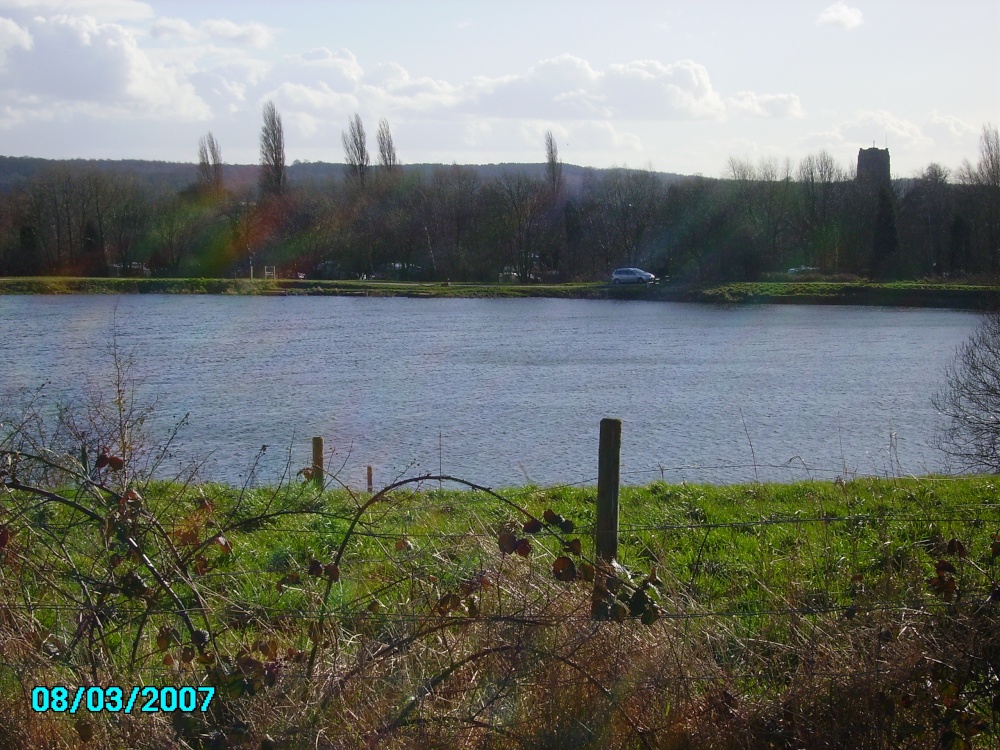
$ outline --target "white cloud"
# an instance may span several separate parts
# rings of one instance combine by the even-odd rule
[[[925,128],[936,141],[948,142],[960,145],[976,144],[979,133],[979,129],[966,123],[959,118],[948,115],[941,115],[935,109]]]
[[[203,38],[201,32],[186,20],[174,18],[159,18],[153,24],[151,28],[151,33],[154,38],[161,39],[179,39],[189,43],[197,42]]]
[[[689,119],[715,118],[723,116],[725,107],[719,94],[714,90],[707,68],[691,60],[683,60],[668,65],[654,60],[642,60],[620,65],[612,65],[602,78],[601,88],[604,98],[612,104],[614,114],[625,119],[668,118]]]
[[[101,21],[142,21],[154,16],[154,11],[148,3],[131,0],[0,0],[0,10],[7,10],[13,13],[25,14],[26,18],[42,15],[56,15],[63,14],[92,17]]]
[[[933,145],[932,140],[924,134],[919,126],[908,120],[897,117],[884,110],[864,111],[857,112],[853,118],[841,127],[845,136],[863,146],[873,143],[883,148],[887,141],[889,148],[916,149],[925,149]]]
[[[799,149],[805,152],[814,153],[820,150],[827,150],[850,168],[854,165],[858,149],[875,146],[881,148],[888,146],[894,165],[912,163],[916,160],[941,160],[942,146],[948,143],[949,139],[939,134],[954,128],[961,130],[962,125],[957,119],[935,115],[923,126],[884,110],[859,110],[849,119],[796,139]],[[964,141],[960,136],[953,139],[954,145],[962,145],[970,141],[967,132]]]
[[[11,49],[31,50],[33,46],[33,38],[29,32],[10,19],[0,17],[0,71],[4,70],[3,69],[7,51]]]
[[[261,98],[262,102],[270,99],[280,102],[290,110],[321,112],[325,111],[334,113],[357,108],[358,104],[357,98],[353,94],[336,91],[324,82],[314,86],[309,86],[293,83],[286,83],[280,85],[274,90],[265,94]]]
[[[32,38],[30,33],[13,21],[7,18],[0,17],[0,51],[12,47],[19,47],[25,49],[31,49],[32,43]]]
[[[273,41],[273,33],[268,27],[259,23],[253,23],[237,24],[231,21],[218,19],[202,22],[201,27],[209,37],[215,40],[221,40],[251,46],[258,49],[262,49],[271,45]]]
[[[726,108],[760,117],[773,118],[801,118],[805,116],[799,97],[793,94],[758,94],[748,91],[742,91],[733,97],[729,97],[726,101]]]
[[[460,87],[461,108],[494,117],[568,119],[695,119],[721,117],[726,109],[722,99],[712,86],[707,68],[689,59],[667,64],[654,60],[639,60],[610,66],[605,70],[596,70],[585,60],[569,54],[535,63],[525,74],[491,78],[478,78]]]
[[[170,18],[158,18],[149,29],[154,38],[168,40],[176,39],[189,43],[212,42],[230,43],[260,49],[270,47],[274,40],[274,32],[264,24],[254,23],[237,24],[229,20],[219,19],[206,20],[196,27],[184,19]]]
[[[89,16],[58,15],[47,18],[36,18],[30,23],[31,47],[9,48],[5,68],[0,74],[0,86],[5,102],[19,111],[22,119],[69,116],[76,111],[94,117],[183,120],[205,119],[209,114],[208,107],[181,73],[154,60],[141,49],[135,34],[118,24],[102,23]]]
[[[861,25],[864,21],[863,15],[860,9],[855,7],[850,6],[843,0],[838,0],[821,12],[816,21],[816,25],[829,25],[838,26],[848,30],[853,29]]]
[[[687,59],[668,64],[653,60],[638,60],[597,70],[584,59],[566,54],[539,62],[520,74],[490,77],[479,76],[462,83],[424,77],[415,79],[399,63],[383,63],[366,72],[351,52],[320,49],[286,61],[268,73],[266,85],[272,92],[289,85],[290,103],[326,109],[345,94],[355,97],[360,108],[386,114],[403,112],[448,113],[485,119],[551,120],[572,121],[599,120],[661,120],[722,119],[730,112],[773,118],[797,118],[803,115],[800,99],[795,94],[770,94],[745,91],[727,100],[715,89],[705,66]]]
[[[305,85],[322,84],[348,92],[354,92],[358,87],[364,72],[353,53],[345,49],[335,51],[325,48],[317,48],[295,57],[290,58],[281,65],[274,68],[271,72],[272,79],[298,83]]]

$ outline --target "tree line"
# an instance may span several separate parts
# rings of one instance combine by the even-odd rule
[[[345,165],[342,179],[288,184],[282,118],[270,101],[264,108],[257,184],[240,186],[228,183],[220,144],[210,132],[199,141],[196,181],[179,191],[130,173],[55,164],[0,197],[0,275],[135,275],[227,277],[249,275],[251,267],[274,266],[279,276],[314,278],[387,278],[410,280],[549,282],[605,279],[616,266],[641,266],[659,275],[687,281],[753,281],[798,272],[883,279],[995,276],[1000,272],[1000,140],[995,126],[983,126],[977,162],[966,162],[954,173],[935,163],[908,180],[879,180],[840,164],[824,151],[800,161],[730,159],[723,178],[689,177],[671,180],[649,169],[584,169],[567,179],[552,132],[546,133],[541,170],[511,169],[487,178],[474,167],[451,165],[420,172],[406,169],[399,160],[388,121],[379,121],[373,162],[362,118],[352,115],[342,136]]]

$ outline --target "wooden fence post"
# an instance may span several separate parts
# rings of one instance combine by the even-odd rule
[[[367,490],[369,494],[373,493],[373,470],[371,465],[367,465]]]
[[[317,487],[322,488],[324,484],[324,450],[323,439],[320,435],[312,438],[312,461],[313,479]]]
[[[595,537],[595,542],[597,557],[609,563],[617,557],[618,546],[620,462],[621,434],[621,419],[603,418],[600,425],[599,461]]]

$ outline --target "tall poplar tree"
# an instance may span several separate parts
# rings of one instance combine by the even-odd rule
[[[263,124],[260,137],[260,161],[259,186],[261,193],[265,195],[279,196],[284,193],[286,184],[285,165],[285,154],[282,122],[273,102],[268,101],[263,108]]]

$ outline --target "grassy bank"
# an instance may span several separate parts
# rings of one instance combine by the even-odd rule
[[[0,746],[70,747],[86,737],[90,747],[573,747],[670,748],[997,747],[1000,661],[1000,510],[995,477],[856,480],[728,487],[656,484],[621,489],[620,569],[605,568],[594,558],[592,541],[596,493],[594,488],[438,489],[436,481],[406,483],[379,495],[317,490],[310,484],[247,490],[216,485],[122,484],[113,464],[98,470],[96,484],[27,489],[28,481],[4,475],[8,493],[0,508]],[[181,714],[37,714],[27,707],[32,685],[108,684],[216,686],[210,711]]]
[[[692,291],[698,301],[728,304],[741,303],[830,304],[923,307],[936,307],[962,309],[984,309],[996,304],[999,288],[991,286],[920,282],[875,283],[871,282],[768,282],[764,283],[736,283],[700,288]]]
[[[992,286],[922,282],[873,283],[869,282],[774,282],[697,285],[664,283],[651,286],[617,286],[603,283],[539,284],[412,283],[377,281],[252,280],[246,279],[132,279],[53,277],[0,278],[0,294],[182,294],[396,296],[423,298],[508,298],[541,297],[587,299],[651,300],[721,304],[835,304],[983,309],[995,302],[1000,289]]]
[[[279,293],[298,295],[435,297],[524,297],[528,296],[585,297],[598,291],[601,284],[531,285],[416,283],[370,281],[313,281],[299,280],[191,279],[151,278],[135,279],[115,278],[31,277],[0,279],[0,294],[202,294],[263,295]]]

